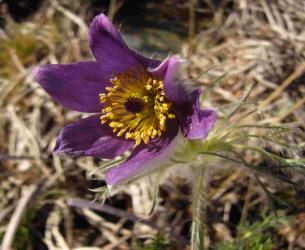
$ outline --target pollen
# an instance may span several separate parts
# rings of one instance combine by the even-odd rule
[[[167,119],[174,119],[177,117],[172,113],[173,103],[166,97],[163,86],[163,81],[156,78],[151,75],[144,69],[136,69],[117,74],[109,81],[113,84],[106,88],[106,93],[99,94],[100,102],[104,104],[104,107],[101,112],[102,114],[100,119],[102,124],[107,124],[111,127],[113,131],[118,137],[123,136],[127,139],[134,139],[137,145],[143,142],[147,144],[153,139],[162,135],[166,130]]]

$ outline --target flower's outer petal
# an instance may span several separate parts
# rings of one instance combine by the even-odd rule
[[[200,109],[200,102],[199,100],[201,91],[198,89],[192,92],[191,97],[192,101],[185,105],[179,109],[178,117],[180,121],[180,126],[182,134],[186,137],[190,139],[202,139],[206,138],[210,130],[214,125],[216,121],[216,111],[209,109]]]
[[[188,94],[184,86],[183,85],[179,70],[181,65],[184,61],[180,59],[180,58],[176,56],[172,56],[163,61],[158,67],[154,68],[149,68],[148,71],[152,73],[155,76],[163,80],[163,84],[165,93],[168,98],[172,101],[179,104],[186,102],[188,99]]]
[[[106,173],[106,181],[108,185],[114,185],[128,180],[134,177],[143,172],[148,171],[161,164],[169,155],[174,149],[176,145],[175,137],[177,136],[178,130],[178,125],[177,121],[172,121],[168,127],[166,132],[159,138],[153,140],[147,144],[141,144],[137,146],[129,157],[125,162],[118,166],[110,169]]]
[[[128,48],[128,47],[117,30],[104,14],[99,14],[101,15],[96,16],[90,26],[89,35],[89,43],[92,51],[95,57],[100,64],[103,65],[104,69],[108,71],[113,73],[117,73],[122,72],[131,68],[142,67],[146,67],[157,66],[160,62],[146,58],[140,55]]]
[[[37,67],[32,72],[33,77],[43,88],[50,96],[67,108],[83,112],[92,112],[97,113],[102,109],[102,105],[99,100],[99,93],[105,92],[105,87],[110,85],[108,75],[104,75],[99,65],[95,62],[91,62],[87,61],[73,64],[50,64]]]
[[[123,137],[117,137],[112,131],[108,125],[101,125],[100,119],[100,115],[97,114],[80,120],[76,122],[70,124],[65,127],[61,132],[57,140],[56,145],[54,149],[55,153],[61,153],[69,155],[78,156],[91,156],[100,158],[111,159],[123,153],[129,149],[134,145],[134,141],[124,139]]]

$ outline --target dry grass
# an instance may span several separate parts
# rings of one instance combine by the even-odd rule
[[[172,249],[187,249],[188,228],[191,215],[189,204],[190,189],[188,184],[192,178],[185,168],[181,174],[168,174],[162,184],[154,214],[148,217],[154,195],[154,178],[147,178],[112,194],[113,198],[106,202],[107,206],[88,202],[94,199],[95,193],[88,190],[105,185],[98,170],[101,160],[89,158],[75,158],[54,156],[52,152],[58,132],[66,124],[80,118],[80,114],[66,110],[56,103],[32,80],[30,73],[34,66],[47,63],[68,63],[92,58],[87,41],[87,25],[92,15],[87,1],[44,1],[38,12],[27,21],[18,24],[13,21],[2,5],[6,25],[0,32],[0,158],[0,233],[3,237],[2,250],[8,250],[12,244],[15,249],[43,249],[42,242],[50,249],[94,250],[99,249],[133,249],[130,244],[142,238],[149,239],[158,231],[174,242]],[[270,4],[265,0],[237,0],[225,1],[215,12],[209,28],[197,34],[192,41],[192,51],[188,53],[188,44],[181,53],[190,58],[189,77],[197,79],[198,84],[207,88],[215,78],[227,73],[221,84],[216,86],[203,101],[204,106],[218,106],[220,115],[224,115],[228,106],[238,102],[247,88],[255,82],[255,87],[250,96],[249,106],[258,106],[261,114],[260,124],[298,123],[296,131],[285,139],[290,143],[304,144],[305,114],[304,106],[305,86],[304,82],[305,62],[305,2],[301,0],[276,0]],[[269,213],[267,198],[253,178],[241,169],[225,170],[214,175],[210,181],[206,244],[211,245],[214,241],[227,240],[232,241],[239,221],[254,220]],[[276,239],[277,249],[305,249],[304,206],[301,194],[277,183],[270,187],[272,192],[288,196],[292,203],[299,202],[297,210],[281,209],[284,215],[294,210],[297,220],[269,233]],[[255,155],[248,155],[249,159],[258,160]],[[301,177],[296,176],[297,181],[305,181]],[[114,6],[110,14],[115,17]],[[206,69],[210,70],[201,76]]]

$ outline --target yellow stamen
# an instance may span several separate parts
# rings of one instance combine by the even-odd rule
[[[152,77],[146,70],[142,69],[132,70],[117,74],[109,81],[114,85],[106,88],[106,93],[99,94],[100,102],[104,104],[104,108],[102,110],[101,123],[103,124],[107,123],[118,136],[123,136],[127,139],[133,139],[138,146],[142,141],[146,144],[148,144],[150,140],[161,136],[166,130],[167,119],[173,119],[177,117],[172,113],[170,113],[172,109],[172,102],[167,99],[163,87],[163,81]]]

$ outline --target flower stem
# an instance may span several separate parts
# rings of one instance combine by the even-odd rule
[[[196,166],[198,167],[194,168],[195,176],[193,188],[192,201],[192,209],[193,215],[191,231],[191,249],[194,250],[204,250],[204,235],[205,235],[204,231],[205,211],[205,186],[206,186],[204,182],[205,176],[205,168],[200,166]]]

